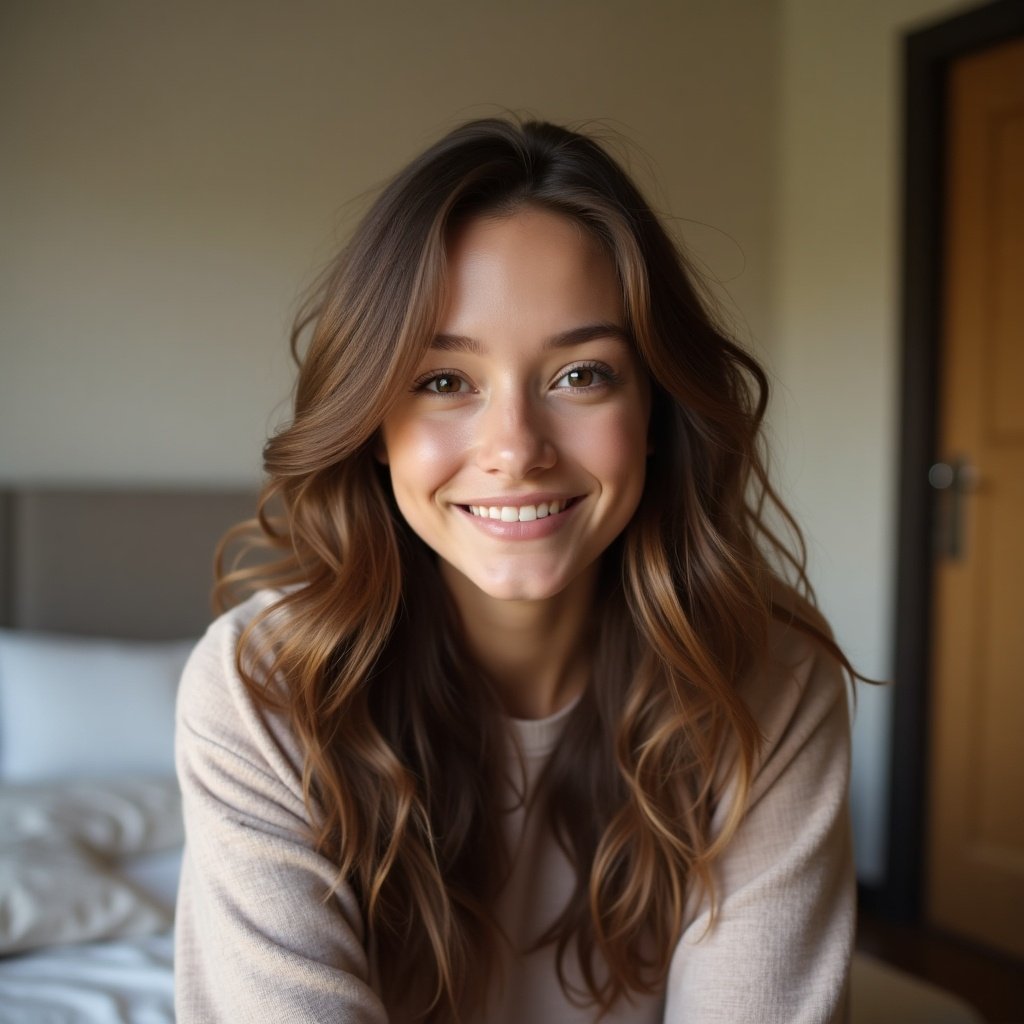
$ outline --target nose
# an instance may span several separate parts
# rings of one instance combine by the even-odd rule
[[[557,460],[557,452],[546,423],[545,412],[529,395],[518,393],[493,394],[479,415],[477,440],[477,458],[479,467],[487,472],[520,480],[552,467]]]

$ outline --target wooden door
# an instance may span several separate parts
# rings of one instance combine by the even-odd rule
[[[1024,959],[1024,38],[958,59],[951,69],[948,116],[944,338],[940,372],[940,456],[946,463],[933,468],[940,536],[934,598],[930,743],[927,914],[933,923]]]

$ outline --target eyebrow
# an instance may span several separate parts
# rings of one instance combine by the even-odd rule
[[[551,336],[544,340],[542,347],[546,350],[577,345],[600,338],[615,338],[630,346],[632,342],[630,334],[623,326],[608,322],[599,322],[570,329]],[[480,354],[485,347],[476,339],[462,335],[440,333],[435,336],[429,347],[434,350]]]

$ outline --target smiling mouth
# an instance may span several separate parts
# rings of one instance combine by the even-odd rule
[[[464,505],[458,506],[476,517],[495,520],[508,523],[521,522],[529,522],[561,514],[581,500],[581,496],[563,500],[556,500],[549,502],[541,502],[534,505],[504,506],[490,506]]]

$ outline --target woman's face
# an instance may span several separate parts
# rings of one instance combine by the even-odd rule
[[[651,395],[646,373],[626,337],[620,286],[612,261],[590,234],[570,218],[527,206],[512,216],[475,218],[460,228],[448,245],[450,300],[439,332],[400,402],[383,424],[381,457],[387,462],[398,507],[414,532],[439,555],[445,576],[455,571],[492,599],[543,600],[560,592],[597,560],[633,516],[644,486]]]

